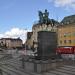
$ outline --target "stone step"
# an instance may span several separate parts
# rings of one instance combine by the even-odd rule
[[[54,71],[50,71],[50,73],[53,73],[57,75],[71,75],[63,72],[61,72],[58,70],[59,71],[55,70]]]
[[[63,69],[56,69],[56,71],[62,72],[68,74],[68,75],[71,74],[69,75],[74,74],[75,75],[75,72]]]

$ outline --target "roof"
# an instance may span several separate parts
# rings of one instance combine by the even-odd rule
[[[68,24],[66,25],[75,23],[75,15],[72,15],[68,16],[64,17],[64,18],[61,22],[61,24]]]
[[[16,40],[23,41],[19,38],[1,38],[0,40],[4,40],[2,39],[9,40]]]

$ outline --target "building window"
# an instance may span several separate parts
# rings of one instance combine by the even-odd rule
[[[75,40],[71,40],[73,41],[71,42],[75,44]]]
[[[60,44],[62,44],[62,41],[60,39]]]
[[[64,40],[65,45],[66,44],[66,40]]]
[[[71,40],[69,40],[69,43],[71,43]]]
[[[66,37],[66,33],[65,32],[64,37]]]
[[[71,33],[64,33],[64,37],[70,37],[71,35]]]

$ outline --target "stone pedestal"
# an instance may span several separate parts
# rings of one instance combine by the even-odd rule
[[[39,73],[49,71],[51,69],[56,68],[57,64],[56,66],[56,61],[52,61],[46,60],[47,61],[39,60],[30,60],[32,59],[25,61],[24,69],[27,71],[31,72],[35,72]]]

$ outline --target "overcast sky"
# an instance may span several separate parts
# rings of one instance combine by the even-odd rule
[[[24,37],[27,31],[31,31],[32,27],[34,22],[38,20],[38,12],[40,9],[43,13],[45,9],[47,9],[49,13],[49,18],[52,18],[56,20],[61,21],[64,17],[65,16],[71,15],[75,14],[75,0],[0,0],[0,37],[20,37],[20,35],[23,40],[26,38]]]

